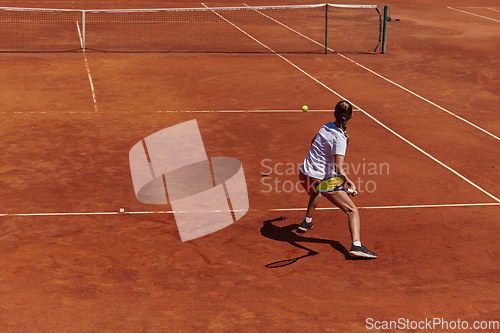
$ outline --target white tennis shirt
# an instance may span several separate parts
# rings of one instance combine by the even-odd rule
[[[322,126],[315,138],[300,170],[304,174],[313,178],[322,179],[329,175],[336,173],[335,160],[335,155],[340,155],[345,156],[347,145],[347,140],[343,131],[334,124],[334,122],[329,122]]]

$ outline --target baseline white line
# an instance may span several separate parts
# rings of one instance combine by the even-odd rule
[[[466,207],[489,206],[500,206],[500,203],[475,203],[471,204],[439,204],[417,205],[407,205],[385,206],[372,206],[358,207],[358,209],[368,210],[373,209],[400,209],[423,208],[434,208],[457,207]],[[270,211],[306,211],[308,208],[284,208],[282,209],[267,209]],[[315,210],[339,210],[339,207],[319,207]]]
[[[184,211],[176,211],[169,210],[165,211],[132,211],[118,212],[120,211],[112,212],[73,212],[33,213],[4,213],[0,214],[0,217],[45,217],[50,216],[54,217],[63,216],[95,216],[118,215],[134,215],[157,214],[174,214],[184,213]],[[358,209],[368,210],[373,209],[409,209],[457,207],[455,208],[474,207],[500,206],[500,203],[471,203],[469,204],[465,203],[463,204],[433,204],[411,205],[378,206],[372,206],[358,207]],[[242,210],[229,210],[225,211],[221,210],[216,210],[198,211],[202,213],[225,212],[255,212],[270,211],[274,212],[301,211],[307,210],[308,209],[303,207],[301,208],[279,208]],[[318,207],[317,210],[339,210],[339,207]]]
[[[393,81],[360,64],[346,56],[340,53],[337,53],[338,55],[371,73],[396,86],[401,89],[426,102],[455,117],[460,120],[490,136],[500,141],[500,137],[499,137],[480,127],[450,111],[429,100]],[[296,33],[310,41],[318,45],[322,46],[324,45],[296,31],[290,27],[261,12],[257,10],[256,11],[260,14],[277,23]],[[329,51],[336,52],[332,49],[328,48]],[[250,7],[246,3],[245,6]]]
[[[422,149],[387,126],[370,114],[358,106],[351,102],[352,106],[357,108],[367,116],[384,128],[417,150],[437,163],[453,173],[466,182],[498,202],[500,202],[500,199],[485,190],[455,170]],[[216,12],[214,11],[215,14],[249,37],[282,59],[311,79],[339,97],[340,99],[349,100],[331,88],[311,75],[288,59],[261,42]],[[208,8],[209,7],[202,3],[202,5]],[[351,61],[350,59],[342,55],[342,56]]]
[[[500,12],[500,9],[489,7],[486,8],[493,11],[495,11]]]
[[[451,7],[446,7],[449,9],[450,9],[464,13],[478,17],[489,20],[494,21],[500,23],[500,20],[493,19],[488,17],[484,16],[469,12],[455,8]]]
[[[88,63],[88,61],[83,43],[83,39],[80,27],[78,21],[76,21],[76,23],[78,31],[80,41],[83,52],[85,64],[91,89],[95,112],[99,112],[98,111],[96,96],[94,86],[90,70]]]

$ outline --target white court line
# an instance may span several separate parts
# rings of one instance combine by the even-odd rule
[[[406,205],[384,206],[372,206],[358,207],[358,209],[366,210],[377,209],[400,209],[423,208],[434,208],[457,207],[466,207],[489,206],[500,206],[500,203],[474,203],[470,204],[433,204],[423,205]],[[268,211],[307,211],[307,207],[305,208],[295,208],[273,209],[268,209]],[[315,210],[339,210],[339,207],[319,207]]]
[[[76,21],[76,23],[80,40],[81,45],[83,52],[85,64],[91,89],[93,99],[94,107],[94,112],[98,112],[97,102],[96,97],[94,86],[91,74],[88,63],[88,60],[86,54],[85,48],[83,44],[83,40],[81,30],[78,21]]]
[[[295,33],[304,38],[320,46],[322,46],[324,45],[316,41],[301,33],[290,27],[271,17],[263,13],[257,9],[254,9],[254,11],[255,11],[263,16],[284,27]],[[244,3],[244,6],[251,8],[253,7],[248,5],[249,4]],[[331,49],[329,48],[327,49],[333,52],[335,52]]]
[[[500,20],[498,20],[488,17],[480,15],[466,11],[451,7],[446,7],[449,9],[450,9],[464,13],[478,17],[489,20],[497,22],[499,22],[500,24]]]
[[[300,110],[183,110],[172,110],[170,111],[155,111],[161,113],[305,113],[304,111]],[[334,112],[334,109],[314,110],[309,109],[306,113],[322,112]],[[353,108],[353,112],[360,112],[361,110]],[[133,110],[129,112],[134,112]],[[138,112],[143,112],[142,110]]]
[[[500,137],[499,137],[484,129],[450,111],[429,100],[395,82],[368,68],[360,64],[346,56],[340,53],[336,53],[340,56],[358,66],[390,83],[420,99],[449,114],[473,127],[494,138],[500,141]],[[282,23],[257,10],[256,11],[260,14],[275,22],[276,22],[285,27],[293,32],[297,33],[301,36],[318,45],[322,46],[324,45],[304,35],[299,33],[293,29]],[[334,50],[330,48],[327,50],[334,52]],[[245,6],[250,7],[246,3]]]
[[[454,7],[452,8],[461,9],[486,9],[494,11],[500,11],[500,7],[466,7],[460,6],[458,7]]]
[[[152,113],[305,113],[301,110],[168,110],[146,111],[143,110],[139,111],[113,111],[114,113],[118,112],[127,113],[139,113],[143,114]],[[53,112],[41,111],[14,111],[10,112],[6,111],[0,111],[0,114],[60,114],[58,113],[67,114],[82,114],[97,113],[94,111],[57,111]],[[323,112],[330,113],[335,111],[333,109],[313,110],[309,109],[307,113]],[[362,111],[353,107],[353,112],[360,112]]]
[[[367,116],[384,128],[411,146],[423,154],[448,170],[469,184],[482,192],[499,203],[500,199],[496,197],[473,182],[455,170],[422,149],[387,126],[370,114],[358,106],[351,102],[352,106],[357,108]],[[319,84],[343,100],[348,100],[337,92],[319,80],[314,77],[282,55],[278,53],[249,34],[245,31],[226,19],[221,15],[214,11],[215,14],[234,27],[282,59],[311,79]],[[208,8],[203,2],[202,5]]]
[[[494,7],[486,7],[470,6],[457,6],[459,7],[455,7],[453,8],[458,8],[473,9],[490,9]]]
[[[500,137],[499,137],[488,131],[461,117],[454,113],[423,97],[414,92],[391,80],[385,77],[362,65],[342,54],[337,53],[342,57],[360,67],[366,70],[388,82],[396,86],[426,102],[447,113],[475,128],[490,136],[499,141],[500,141]]]
[[[174,211],[169,210],[165,211],[129,211],[121,212],[117,211],[113,212],[63,212],[41,213],[6,213],[0,214],[0,217],[43,217],[50,216],[54,217],[61,216],[97,216],[120,215],[134,215],[157,214],[181,214],[185,212],[181,211]],[[433,208],[448,208],[453,207],[457,208],[474,207],[500,206],[500,203],[465,203],[463,204],[437,204],[405,205],[381,206],[372,206],[358,207],[358,209],[366,210],[381,209],[410,209]],[[262,212],[264,211],[279,212],[306,211],[308,209],[303,207],[302,208],[250,209],[249,212]],[[208,211],[198,211],[199,213],[234,212],[247,212],[243,210],[230,210],[226,211],[220,210],[210,210]],[[339,210],[339,207],[319,207],[315,210]]]

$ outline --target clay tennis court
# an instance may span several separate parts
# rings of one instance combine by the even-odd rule
[[[500,207],[500,120],[498,108],[500,101],[500,7],[491,0],[450,1],[392,0],[381,5],[390,5],[386,54],[223,54],[70,52],[66,53],[0,53],[1,183],[0,220],[0,330],[6,332],[284,332],[453,331],[464,327],[499,331],[499,260],[497,255]],[[249,210],[239,221],[217,232],[182,243],[170,205],[146,205],[136,200],[129,164],[129,149],[147,136],[168,127],[196,118],[208,156],[229,156],[241,161],[247,183]],[[357,107],[347,127],[351,142],[346,155],[350,176],[359,183],[355,204],[360,208],[362,243],[378,254],[377,260],[349,260],[350,238],[346,216],[324,199],[314,215],[315,228],[302,235],[294,231],[304,217],[308,197],[297,185],[298,168],[307,154],[310,142],[322,124],[332,120],[334,104],[346,98]],[[201,2],[12,1],[0,0],[0,6],[75,9],[201,7]],[[240,3],[220,1],[206,6],[244,6]],[[272,4],[299,4],[303,1],[279,1]],[[352,4],[374,4],[368,0],[348,1]],[[250,0],[247,5],[270,5]],[[310,112],[299,111],[306,104]]]

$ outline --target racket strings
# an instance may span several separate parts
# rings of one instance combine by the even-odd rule
[[[344,180],[340,177],[335,177],[337,178],[333,178],[328,181],[328,187],[329,189],[333,189],[340,186],[344,183]]]
[[[318,190],[321,191],[331,191],[343,185],[345,181],[343,177],[332,177],[321,182],[318,186]]]

